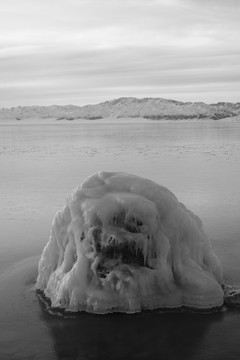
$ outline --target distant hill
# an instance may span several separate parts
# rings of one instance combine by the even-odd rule
[[[9,109],[5,108],[0,109],[0,119],[5,120],[10,119],[21,120],[33,118],[54,118],[57,120],[65,120],[85,119],[94,120],[107,117],[126,118],[126,117],[135,118],[141,117],[146,119],[161,120],[165,119],[169,120],[188,119],[212,119],[216,120],[240,115],[240,103],[219,102],[215,104],[206,104],[202,102],[181,102],[173,100],[158,98],[146,98],[140,99],[132,97],[123,97],[118,99],[105,102],[94,105],[77,106],[73,105],[60,106],[56,105],[48,106],[24,106],[14,107]]]

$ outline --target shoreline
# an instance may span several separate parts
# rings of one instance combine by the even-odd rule
[[[222,122],[236,122],[240,121],[240,116],[231,117],[215,120],[210,118],[206,119],[163,119],[157,120],[140,117],[134,118],[124,117],[120,118],[114,117],[108,117],[100,119],[93,120],[89,119],[82,119],[82,118],[71,120],[64,119],[58,120],[55,118],[50,117],[48,118],[28,118],[20,120],[12,119],[8,119],[4,120],[0,119],[0,126],[3,125],[66,125],[66,124],[70,125],[103,124],[121,124],[158,123],[202,123],[217,122],[215,123]]]

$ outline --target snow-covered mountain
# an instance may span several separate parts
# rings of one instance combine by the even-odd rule
[[[82,118],[91,120],[109,117],[125,118],[128,117],[133,118],[140,117],[157,120],[166,119],[172,120],[185,119],[212,119],[216,120],[229,117],[240,115],[240,103],[235,103],[221,102],[214,104],[206,104],[202,102],[182,102],[159,98],[146,98],[140,99],[132,97],[123,97],[118,99],[109,101],[94,105],[77,106],[73,105],[60,106],[56,105],[48,106],[24,106],[14,107],[9,109],[5,108],[0,109],[0,119],[13,119],[20,120],[32,118],[54,118],[58,120],[66,119],[71,120]]]

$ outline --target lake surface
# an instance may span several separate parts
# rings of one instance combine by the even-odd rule
[[[240,311],[229,310],[213,314],[180,313],[176,314],[146,313],[134,316],[116,315],[102,317],[85,314],[68,319],[48,314],[34,292],[37,259],[47,241],[53,216],[58,209],[64,206],[66,196],[88,176],[100,170],[128,172],[151,179],[169,188],[190,209],[202,219],[207,233],[211,239],[213,247],[223,266],[224,278],[227,283],[240,284],[240,121],[219,121],[179,122],[164,122],[144,121],[124,123],[98,121],[62,124],[26,124],[0,125],[0,289],[1,293],[0,336],[0,359],[95,359],[99,358],[114,359],[147,359],[151,358],[180,359],[240,359]],[[25,282],[31,271],[32,277]]]

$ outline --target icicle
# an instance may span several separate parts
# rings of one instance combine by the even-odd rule
[[[146,265],[147,255],[148,245],[147,241],[144,241],[143,239],[143,253],[144,261],[144,265]]]

